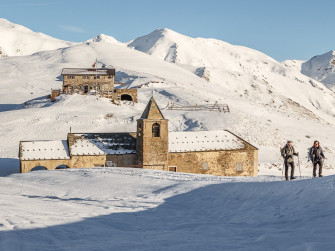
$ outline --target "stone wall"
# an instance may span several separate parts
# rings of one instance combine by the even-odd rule
[[[179,172],[206,174],[222,176],[258,176],[258,150],[248,150],[244,149],[242,150],[211,151],[205,152],[196,152],[174,153],[169,153],[168,166],[172,170],[174,169],[170,167],[176,167],[176,171]]]
[[[155,165],[159,166],[163,166],[167,165],[168,157],[168,120],[163,119],[161,120],[150,120],[144,119],[146,120],[138,120],[137,141],[137,145],[136,149],[137,153],[137,161],[138,165],[150,166]],[[153,137],[152,129],[153,123],[158,123],[160,127],[160,137]]]
[[[106,157],[105,155],[91,156],[79,156],[75,155],[77,156],[71,156],[71,164],[70,168],[81,168],[100,167],[104,167],[106,162]]]
[[[85,92],[85,86],[88,86],[88,90],[94,90],[97,88],[98,91],[113,91],[114,89],[114,76],[112,75],[98,75],[99,79],[95,79],[96,75],[73,75],[69,76],[65,75],[64,77],[63,75],[63,92],[66,93],[81,93]]]
[[[57,168],[57,167],[61,165],[65,165],[70,168],[88,168],[92,167],[105,166],[106,160],[106,156],[72,156],[71,159],[45,160],[21,160],[20,163],[20,172],[22,173],[31,171],[34,167],[40,166],[44,167],[48,170],[53,170]]]
[[[31,171],[34,167],[36,167],[40,166],[44,167],[48,170],[53,170],[57,168],[57,167],[61,165],[65,165],[69,167],[71,167],[71,160],[63,160],[59,159],[61,160],[21,160],[20,163],[20,172],[23,173]]]
[[[136,165],[136,154],[117,154],[113,155],[107,155],[106,160],[109,161],[113,162],[116,166],[121,167],[133,166]]]
[[[114,98],[116,100],[122,100],[122,95],[128,95],[132,97],[132,101],[136,103],[138,102],[137,95],[137,93],[138,89],[116,89],[116,92]]]

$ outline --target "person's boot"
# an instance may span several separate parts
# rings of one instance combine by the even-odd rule
[[[320,174],[319,177],[323,177],[324,176]]]
[[[313,178],[316,178],[316,176],[317,175],[313,174]]]
[[[297,179],[294,177],[289,178],[292,180]]]

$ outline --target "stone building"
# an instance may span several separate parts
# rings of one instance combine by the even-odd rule
[[[31,141],[20,142],[20,172],[27,172],[39,167],[46,169],[54,169],[67,167],[72,168],[115,166],[124,167],[134,167],[167,171],[206,174],[228,176],[258,176],[258,149],[236,135],[226,130],[187,132],[168,132],[168,119],[165,119],[155,100],[151,98],[141,117],[137,121],[137,131],[133,133],[69,133],[67,139],[62,141]]]
[[[76,93],[85,95],[92,94],[97,94],[101,96],[110,98],[116,101],[125,100],[130,101],[137,102],[137,89],[127,89],[122,87],[126,84],[115,82],[115,69],[102,67],[103,68],[97,68],[93,67],[91,68],[65,68],[62,70],[63,84],[62,89],[63,93],[67,94],[71,94]]]

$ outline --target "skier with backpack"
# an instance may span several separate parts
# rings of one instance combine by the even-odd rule
[[[311,147],[309,153],[309,157],[312,161],[313,165],[313,178],[317,177],[316,176],[317,164],[319,167],[319,177],[323,177],[322,173],[323,161],[325,158],[325,156],[319,142],[318,141],[314,141],[313,147]]]
[[[294,161],[293,156],[299,156],[299,152],[296,152],[293,146],[292,141],[289,140],[285,146],[285,147],[281,149],[281,154],[284,159],[285,171],[285,179],[288,180],[288,170],[290,165],[291,167],[291,174],[290,179],[292,180],[296,179],[294,176],[294,169],[295,169],[294,165]]]

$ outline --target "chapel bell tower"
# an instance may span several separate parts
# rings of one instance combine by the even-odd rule
[[[138,165],[143,165],[143,169],[150,169],[167,170],[168,156],[168,120],[164,118],[154,98],[151,97],[140,119],[137,120],[137,135],[136,156]]]

